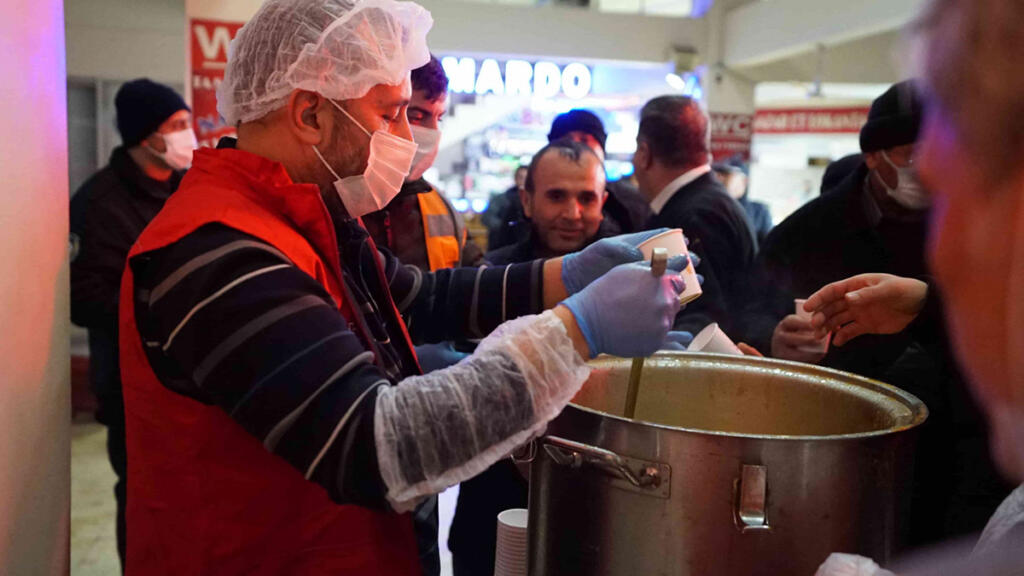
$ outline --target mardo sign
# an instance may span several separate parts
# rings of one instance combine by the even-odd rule
[[[472,58],[447,56],[441,62],[449,81],[451,92],[480,95],[489,94],[512,96],[532,96],[542,98],[553,98],[560,93],[571,99],[580,99],[590,94],[592,83],[591,69],[580,63],[571,63],[563,67],[548,61],[532,63],[522,60],[508,60],[501,66],[497,60],[488,58],[478,62]]]

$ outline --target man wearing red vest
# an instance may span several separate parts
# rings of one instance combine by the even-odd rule
[[[425,35],[433,20],[418,4],[388,0],[268,0],[234,39],[217,108],[239,134],[216,150],[200,150],[179,189],[132,247],[121,288],[120,337],[129,465],[127,574],[132,575],[330,574],[391,576],[420,573],[409,512],[423,498],[478,473],[542,431],[579,389],[590,373],[583,360],[601,352],[630,357],[649,355],[664,342],[684,286],[678,274],[653,275],[635,247],[649,233],[604,240],[566,258],[498,267],[422,272],[376,250],[358,218],[388,203],[408,174],[415,149],[405,112],[410,96],[409,71],[427,62]],[[411,342],[484,337],[475,354],[451,367],[421,376]],[[668,264],[675,271],[686,265],[684,255]]]

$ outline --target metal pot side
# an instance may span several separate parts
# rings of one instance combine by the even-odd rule
[[[927,418],[927,408],[913,396],[885,384],[814,366],[763,359],[686,353],[660,353],[645,362],[635,420],[621,418],[630,360],[611,358],[595,359],[593,375],[572,404],[549,426],[531,470],[530,517],[530,575],[537,576],[575,574],[598,575],[811,575],[831,551],[860,553],[884,562],[897,547],[912,463],[913,429]]]

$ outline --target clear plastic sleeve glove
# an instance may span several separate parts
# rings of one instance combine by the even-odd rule
[[[428,374],[405,379],[396,386],[382,387],[376,400],[374,430],[380,473],[388,489],[387,498],[395,511],[404,512],[413,509],[420,499],[478,474],[522,444],[542,433],[547,423],[557,415],[578,391],[590,373],[568,335],[564,324],[552,311],[540,315],[523,317],[504,323],[481,342],[474,354],[451,367]]]
[[[580,251],[566,255],[562,260],[562,280],[569,295],[574,294],[617,265],[642,260],[644,255],[636,247],[648,239],[668,230],[666,227],[658,229],[601,239]]]
[[[878,564],[868,558],[850,554],[832,553],[818,569],[815,576],[896,576],[891,572],[880,568]]]
[[[657,351],[664,341],[680,308],[679,295],[685,288],[685,281],[676,273],[666,273],[659,277],[653,276],[649,264],[633,263],[618,266],[581,291],[562,302],[573,314],[593,356],[604,353],[622,357],[646,357]],[[679,271],[670,259],[669,264],[671,270]],[[685,267],[685,256],[679,260]]]
[[[690,332],[680,331],[669,331],[660,349],[662,350],[677,351],[685,351],[691,343],[694,337]]]

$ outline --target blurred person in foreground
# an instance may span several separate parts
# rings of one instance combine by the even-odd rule
[[[750,224],[755,233],[760,246],[772,228],[772,219],[768,205],[762,202],[754,201],[749,198],[749,181],[747,165],[738,159],[731,159],[724,162],[716,163],[712,165],[713,172],[732,198],[738,201],[746,213]]]
[[[748,273],[757,252],[757,242],[744,211],[711,174],[709,118],[698,101],[684,96],[662,96],[647,102],[641,110],[636,152],[633,162],[640,191],[649,202],[653,215],[648,223],[649,227],[681,228],[690,242],[689,247],[702,260],[696,271],[704,276],[703,295],[689,306],[676,322],[677,329],[697,333],[709,323],[717,322],[727,334],[733,334],[738,320]]]
[[[906,81],[896,84],[874,101],[860,139],[865,162],[831,191],[811,201],[777,226],[763,245],[750,284],[750,294],[743,318],[743,337],[769,356],[781,359],[817,364],[881,380],[911,392],[927,404],[931,415],[920,430],[908,529],[905,545],[916,546],[979,530],[1011,488],[1003,483],[987,455],[987,441],[982,417],[947,346],[931,346],[931,340],[945,341],[943,324],[932,325],[940,332],[903,331],[895,334],[868,335],[842,346],[828,345],[828,335],[819,338],[808,320],[796,314],[794,299],[805,298],[827,284],[862,273],[886,273],[929,281],[925,252],[931,194],[919,181],[916,162],[923,107],[918,82]]]
[[[377,249],[358,218],[391,202],[409,173],[416,151],[406,112],[412,95],[409,73],[430,61],[425,39],[433,19],[417,3],[388,0],[268,0],[236,34],[218,92],[218,110],[239,136],[223,139],[216,150],[197,150],[191,171],[131,249],[122,283],[119,317],[129,469],[127,572],[131,575],[327,574],[401,576],[421,573],[410,512],[427,497],[480,472],[541,432],[578,391],[590,374],[585,360],[603,352],[628,358],[649,355],[665,344],[685,284],[677,273],[654,276],[636,246],[650,234],[605,239],[566,257],[500,267],[459,268],[427,273]],[[422,375],[413,344],[483,337],[474,354],[450,367]],[[685,267],[685,256],[667,262],[673,272]]]
[[[1014,0],[932,0],[919,23],[920,53],[929,101],[918,159],[923,179],[933,192],[936,204],[930,228],[929,263],[936,276],[956,353],[967,373],[973,393],[987,416],[994,456],[1005,476],[1015,482],[1024,482],[1024,162],[1024,80],[1017,72],[1024,55],[1024,4]],[[911,278],[860,276],[828,286],[807,302],[819,331],[832,330],[844,340],[863,334],[902,331],[938,315],[934,290]],[[892,569],[900,574],[1002,576],[1024,574],[1024,488],[1017,488],[993,516],[972,553],[954,547]],[[824,565],[818,574],[840,574]],[[846,571],[845,574],[872,574],[872,570]]]
[[[71,266],[71,309],[73,322],[88,329],[90,359],[89,370],[91,388],[98,401],[97,420],[106,426],[108,455],[117,478],[114,490],[117,502],[116,525],[118,552],[123,568],[125,557],[126,456],[124,406],[119,365],[117,316],[120,282],[128,252],[142,231],[177,188],[185,169],[190,165],[196,141],[191,125],[191,112],[183,99],[171,88],[144,78],[122,84],[115,97],[116,122],[122,142],[112,153],[109,164],[84,183],[71,200],[70,223],[73,250]]]

